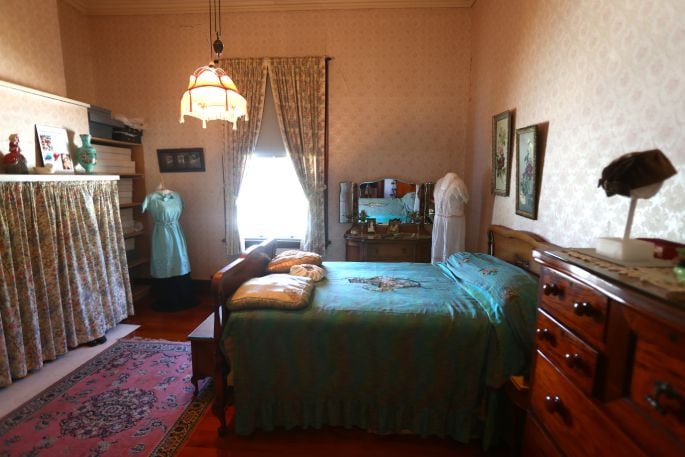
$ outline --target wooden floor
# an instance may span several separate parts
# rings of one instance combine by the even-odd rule
[[[485,454],[478,443],[467,445],[460,444],[450,439],[427,438],[405,435],[383,436],[362,431],[337,428],[328,428],[321,430],[302,430],[259,432],[247,437],[240,437],[231,433],[221,439],[217,434],[218,421],[209,409],[178,455],[182,457],[224,456],[229,457],[258,457],[276,455],[307,457],[321,456],[328,457],[441,457],[445,456],[458,457],[494,456],[501,457],[509,455],[508,449],[497,449]],[[202,290],[198,290],[199,305],[191,309],[168,313],[154,311],[149,302],[136,306],[136,315],[123,322],[142,326],[130,336],[178,341],[187,341],[187,335],[213,311],[209,295]],[[228,414],[230,428],[231,409]]]

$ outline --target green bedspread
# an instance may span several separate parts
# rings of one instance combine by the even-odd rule
[[[533,351],[511,334],[511,325],[485,296],[483,290],[455,278],[448,264],[326,262],[327,278],[317,283],[312,302],[307,308],[299,310],[253,310],[232,313],[224,330],[224,346],[229,335],[233,340],[231,367],[234,374],[235,432],[247,435],[255,429],[334,426],[358,427],[383,433],[409,430],[422,435],[448,436],[463,442],[482,434],[484,394],[489,387],[497,387],[511,374],[525,369],[526,352]],[[535,298],[520,311],[526,320],[534,319]],[[535,281],[523,279],[524,287],[532,287],[534,297]]]

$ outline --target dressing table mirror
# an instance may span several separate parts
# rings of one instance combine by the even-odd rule
[[[340,223],[358,223],[363,211],[367,218],[375,219],[376,224],[386,225],[392,220],[399,219],[399,223],[432,224],[434,212],[433,191],[433,182],[417,183],[395,178],[381,178],[381,179],[357,183],[348,181],[340,182]]]

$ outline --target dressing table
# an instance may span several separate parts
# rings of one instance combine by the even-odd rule
[[[388,233],[388,225],[377,225],[374,233],[366,233],[364,225],[354,225],[344,235],[346,246],[346,261],[419,262],[428,263],[431,259],[432,236],[431,231],[433,227],[421,224],[400,224],[399,231],[395,233]]]
[[[346,261],[417,262],[430,262],[432,243],[432,219],[434,205],[432,201],[433,183],[416,183],[394,178],[383,178],[359,183],[341,182],[340,197],[340,223],[352,223],[352,227],[345,232]],[[371,223],[355,222],[368,219]],[[393,229],[389,228],[392,222]]]

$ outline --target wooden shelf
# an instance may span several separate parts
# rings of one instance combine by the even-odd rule
[[[128,268],[131,269],[136,267],[142,265],[149,263],[149,258],[138,258],[140,259],[135,259],[128,262]]]
[[[120,209],[131,208],[137,207],[143,204],[141,203],[143,202],[132,202],[130,203],[120,203],[119,205]]]
[[[92,137],[91,142],[116,146],[127,147],[140,146],[142,143],[135,143],[105,138],[97,137]]]
[[[142,224],[142,228],[124,235],[130,249],[134,250],[135,254],[129,253],[131,257],[127,263],[131,280],[131,286],[135,303],[150,295],[150,289],[149,284],[144,284],[145,279],[149,277],[149,269],[142,266],[150,263],[150,235],[152,229],[149,216],[140,211],[142,203],[147,193],[145,174],[145,155],[142,143],[135,143],[99,137],[92,137],[91,142],[97,149],[98,145],[122,148],[130,151],[130,158],[136,164],[132,172],[124,174],[118,174],[120,180],[131,180],[125,182],[131,186],[131,194],[130,203],[119,203],[120,212],[133,212],[132,216],[137,226]]]
[[[132,285],[132,296],[134,303],[139,302],[147,297],[151,294],[151,290],[152,288],[150,284],[146,283],[137,283]]]
[[[144,229],[141,230],[129,233],[128,234],[124,233],[124,239],[136,237],[144,234],[148,232]]]

